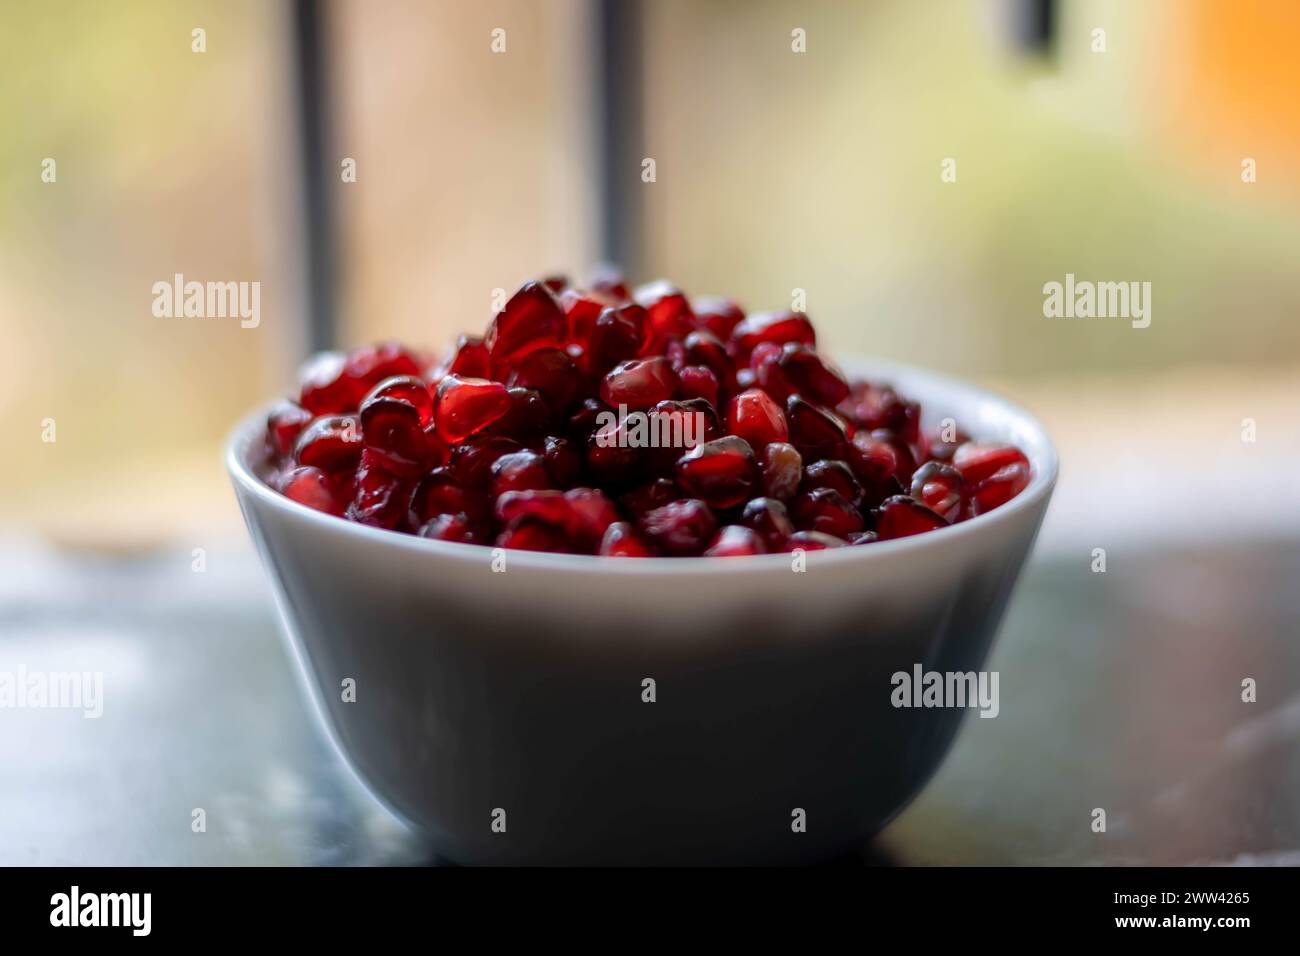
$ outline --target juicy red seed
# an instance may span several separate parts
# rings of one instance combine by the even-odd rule
[[[789,427],[791,443],[806,457],[813,459],[844,459],[847,447],[847,435],[843,424],[833,412],[815,405],[796,395],[791,395],[786,404],[786,416]]]
[[[570,415],[567,425],[567,433],[570,438],[585,445],[603,421],[602,414],[613,411],[606,405],[597,399],[590,398],[584,400],[577,410]]]
[[[569,282],[568,277],[561,274],[555,274],[541,279],[542,283],[549,291],[558,296],[569,286]]]
[[[310,467],[298,467],[281,476],[277,484],[279,491],[294,501],[320,511],[337,515],[342,513],[342,506],[327,475],[318,468]]]
[[[572,441],[561,437],[548,437],[545,442],[543,455],[552,484],[561,488],[569,487],[580,479],[582,467],[582,455]]]
[[[808,465],[805,469],[800,489],[805,492],[821,488],[832,488],[856,508],[861,504],[863,493],[862,487],[856,479],[850,467],[845,462],[837,460],[821,460]]]
[[[267,429],[267,449],[271,455],[283,458],[292,454],[297,438],[313,417],[311,413],[295,403],[288,401],[282,401],[268,414]]]
[[[624,508],[634,517],[639,518],[648,512],[682,497],[680,490],[672,480],[665,478],[658,478],[653,481],[635,488],[624,494],[620,500]]]
[[[718,339],[724,342],[729,339],[733,330],[745,317],[742,309],[735,303],[729,300],[715,297],[698,297],[694,303],[697,327],[710,333]]]
[[[652,554],[650,548],[631,524],[622,521],[609,524],[599,546],[599,554],[603,556],[616,557],[646,557]]]
[[[784,504],[775,498],[761,497],[753,499],[746,504],[742,513],[741,522],[760,536],[769,551],[776,552],[783,549],[787,538],[795,533],[796,529]]]
[[[495,544],[499,547],[520,550],[547,552],[564,552],[569,550],[564,529],[550,524],[529,519],[524,519],[505,529],[496,539]]]
[[[540,436],[547,430],[552,418],[550,410],[540,393],[532,389],[517,387],[512,387],[507,390],[508,406],[507,412],[490,425],[489,429],[492,433],[504,435],[520,441],[526,441]]]
[[[861,385],[853,389],[843,402],[842,407],[849,418],[866,431],[872,431],[883,428],[901,436],[909,444],[917,443],[919,436],[920,406],[915,402],[904,400],[892,388]]]
[[[651,543],[664,553],[673,556],[698,555],[704,550],[716,531],[716,519],[706,503],[697,499],[688,498],[675,501],[646,513],[640,520],[641,530]]]
[[[413,490],[408,507],[408,526],[418,529],[439,515],[463,512],[466,507],[466,493],[456,482],[447,468],[440,467],[432,470],[420,480]]]
[[[880,540],[891,540],[935,530],[947,526],[947,521],[941,516],[908,496],[902,495],[886,499],[876,511],[876,531]]]
[[[952,464],[968,483],[975,484],[983,481],[1007,466],[1017,464],[1027,465],[1028,461],[1022,452],[1013,446],[1002,444],[983,444],[968,442],[957,448],[952,459]]]
[[[700,365],[692,365],[683,367],[678,374],[679,383],[678,388],[679,395],[685,399],[698,398],[716,406],[720,388],[718,380],[714,373],[708,367]]]
[[[597,318],[608,305],[601,298],[594,295],[587,295],[573,289],[567,289],[558,296],[559,305],[566,317],[566,338],[569,343],[587,344]]]
[[[766,553],[766,549],[760,536],[748,527],[737,525],[729,525],[720,530],[704,553],[705,556],[714,557],[746,556]]]
[[[501,456],[519,450],[520,446],[517,442],[504,436],[483,434],[474,436],[453,448],[448,458],[447,469],[461,487],[468,490],[478,490],[486,488],[490,481],[490,470],[493,463]]]
[[[511,371],[507,379],[507,386],[536,390],[556,414],[564,414],[577,398],[583,386],[581,374],[565,351],[558,349],[539,349],[520,359]]]
[[[838,405],[849,394],[850,388],[840,371],[825,361],[810,347],[796,343],[789,343],[783,347],[777,355],[765,354],[753,365],[759,384],[775,397],[784,398],[791,394],[799,394],[808,399],[830,407]]]
[[[785,414],[782,409],[767,393],[760,389],[748,389],[734,396],[729,403],[727,411],[727,426],[731,432],[745,439],[755,450],[761,450],[773,442],[786,442],[790,436]]]
[[[409,499],[409,486],[385,467],[383,459],[371,449],[365,449],[356,476],[357,486],[354,498],[348,506],[346,516],[352,521],[393,530],[405,518]]]
[[[817,551],[843,547],[847,546],[847,542],[839,537],[816,531],[798,531],[790,536],[785,543],[783,550],[790,552],[797,550],[808,551]]]
[[[360,430],[355,416],[329,416],[316,419],[301,432],[295,447],[295,459],[299,465],[316,467],[330,473],[355,466],[360,457],[362,447]]]
[[[713,372],[719,384],[729,391],[734,389],[735,375],[735,367],[722,341],[708,331],[694,331],[687,335],[682,345],[687,364],[705,366]]]
[[[505,385],[489,380],[448,375],[438,384],[434,412],[437,431],[443,439],[451,443],[457,443],[491,424],[509,411],[511,402]]]
[[[648,458],[647,449],[633,444],[628,421],[624,420],[603,425],[588,438],[586,453],[586,464],[589,470],[601,480],[610,484],[620,484],[634,479]]]
[[[358,385],[362,395],[381,380],[397,376],[419,376],[421,362],[397,342],[385,342],[370,346],[365,346],[348,353],[344,366],[344,375]]]
[[[663,346],[670,338],[683,338],[691,332],[694,326],[695,318],[685,295],[670,283],[660,280],[637,288],[632,297],[647,311],[649,318],[645,348],[652,350],[642,354],[661,354]]]
[[[364,390],[345,374],[346,356],[336,352],[317,353],[307,360],[298,372],[301,385],[299,404],[314,415],[338,414],[355,410]]]
[[[848,463],[859,481],[866,486],[874,486],[896,475],[899,466],[898,457],[892,445],[883,441],[877,441],[869,433],[859,432],[854,435],[848,449]]]
[[[429,448],[418,410],[408,403],[395,399],[381,397],[367,400],[363,405],[359,418],[364,447],[379,458],[386,469],[397,475],[415,477],[422,473],[429,463]]]
[[[797,492],[803,476],[802,457],[797,449],[785,442],[772,442],[764,449],[762,471],[764,492],[766,496],[784,501],[793,497]]]
[[[699,398],[684,399],[679,402],[666,402],[656,406],[656,410],[661,410],[670,406],[686,414],[700,416],[695,422],[694,426],[698,438],[699,423],[703,421],[704,429],[703,440],[711,440],[723,435],[722,423],[713,404]]]
[[[509,526],[524,520],[546,523],[558,527],[564,527],[571,523],[573,515],[570,503],[561,492],[553,490],[524,490],[505,492],[496,499],[495,516],[504,525]]]
[[[622,362],[605,376],[600,386],[600,398],[610,406],[626,405],[630,410],[645,410],[664,400],[671,398],[677,386],[677,377],[667,359],[660,357]]]
[[[374,386],[361,403],[363,421],[365,406],[371,402],[381,400],[391,400],[404,403],[417,410],[420,427],[428,425],[433,419],[433,398],[423,380],[413,376],[395,376],[384,380]]]
[[[467,543],[478,543],[479,539],[471,523],[464,513],[445,513],[435,517],[420,527],[419,532],[420,536],[431,539]]]
[[[678,459],[675,470],[677,482],[688,495],[703,500],[714,508],[725,509],[741,503],[749,498],[760,481],[760,474],[750,445],[743,439],[733,435],[707,442],[692,449]]]
[[[635,358],[638,354],[645,336],[645,330],[648,317],[644,309],[634,304],[603,310],[596,319],[588,337],[584,342],[585,367],[588,373],[594,375],[603,375],[619,363]]]
[[[842,538],[863,529],[864,523],[861,515],[855,507],[834,488],[822,487],[801,494],[793,500],[791,509],[796,525],[802,530],[817,531]]]
[[[490,374],[490,354],[481,337],[461,335],[458,339],[454,356],[446,371],[464,378],[487,378]]]
[[[492,492],[495,497],[511,491],[540,490],[551,488],[551,484],[543,456],[533,451],[523,450],[501,456],[491,465],[492,485]]]
[[[969,436],[959,430],[953,429],[952,433],[948,433],[941,429],[938,433],[928,436],[922,436],[927,446],[930,459],[950,463],[958,447],[970,441]],[[944,434],[951,434],[951,440],[945,439]]]
[[[886,429],[876,429],[871,434],[871,440],[888,445],[894,453],[896,463],[895,476],[905,489],[910,486],[917,465],[915,457],[908,443],[899,435]]]
[[[503,369],[521,357],[537,349],[564,346],[566,327],[565,316],[551,291],[539,282],[531,281],[524,284],[491,321],[485,340],[494,368]]]
[[[575,488],[564,493],[564,498],[570,509],[571,521],[569,528],[572,537],[586,550],[595,550],[609,526],[620,519],[618,509],[601,491],[589,488]]]
[[[974,486],[970,494],[970,509],[972,517],[983,514],[1003,504],[1021,492],[1028,484],[1031,476],[1028,463],[1016,462],[1002,468]]]
[[[951,522],[957,520],[960,514],[965,492],[965,482],[955,467],[938,461],[929,461],[914,473],[911,484],[911,496]]]
[[[755,313],[737,324],[732,331],[731,340],[733,351],[742,356],[748,355],[759,343],[766,342],[782,345],[788,342],[796,342],[811,346],[816,344],[815,332],[811,323],[805,315],[795,312]]]

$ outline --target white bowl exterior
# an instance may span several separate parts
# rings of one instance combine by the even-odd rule
[[[890,381],[923,403],[930,423],[949,414],[980,440],[1013,440],[1028,453],[1035,472],[1031,485],[1013,501],[971,522],[913,538],[806,555],[806,571],[795,572],[789,555],[717,559],[626,559],[506,552],[505,572],[493,571],[492,549],[433,541],[372,529],[313,512],[271,491],[251,473],[264,419],[255,415],[236,430],[228,458],[241,507],[274,584],[288,635],[314,701],[339,749],[374,792],[405,819],[429,833],[448,858],[472,863],[628,863],[795,862],[823,858],[869,838],[916,794],[945,754],[965,711],[892,707],[893,672],[980,670],[1051,494],[1056,456],[1038,423],[999,398],[931,374],[880,363],[855,363],[854,376]],[[643,680],[654,679],[656,702],[643,703]],[[806,811],[806,833],[791,829],[796,809]],[[341,685],[355,680],[356,702],[344,702]],[[497,809],[505,811],[505,833],[491,827]]]

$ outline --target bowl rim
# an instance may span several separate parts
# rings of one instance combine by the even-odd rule
[[[1031,482],[1019,495],[992,511],[936,531],[888,541],[809,552],[808,560],[819,564],[864,563],[893,560],[906,553],[945,546],[1015,520],[1021,513],[1036,508],[1050,496],[1059,472],[1059,459],[1055,446],[1037,418],[998,393],[934,371],[890,360],[844,356],[841,365],[857,377],[882,384],[897,379],[909,382],[900,389],[906,397],[919,399],[925,409],[927,388],[963,395],[963,402],[978,403],[1031,438],[1025,451],[1032,468]],[[266,415],[281,399],[264,404],[241,419],[228,436],[223,453],[226,466],[236,487],[289,517],[353,539],[465,563],[489,562],[498,548],[477,544],[443,541],[369,526],[312,509],[279,493],[258,476],[249,460],[265,427]],[[789,566],[790,553],[724,557],[653,557],[618,559],[590,555],[504,549],[512,568],[608,575],[693,575],[706,568],[711,575],[745,573]]]

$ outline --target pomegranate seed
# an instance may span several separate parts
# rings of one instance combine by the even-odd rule
[[[504,436],[482,434],[474,436],[452,449],[446,467],[458,485],[465,490],[470,500],[467,508],[476,515],[486,505],[490,504],[491,467],[500,456],[521,450],[518,443]]]
[[[772,442],[765,448],[762,468],[764,492],[768,497],[785,501],[793,497],[797,492],[803,476],[802,456],[793,446],[785,442]]]
[[[479,538],[466,515],[462,513],[440,514],[419,528],[420,536],[431,539],[466,543],[479,543]]]
[[[336,352],[317,353],[306,361],[299,372],[300,388],[299,404],[315,416],[338,414],[355,410],[364,392],[356,383],[345,375],[346,356]]]
[[[983,514],[1003,504],[1021,492],[1028,484],[1031,476],[1028,464],[1023,462],[1015,462],[1000,469],[985,479],[975,484],[970,493],[970,509],[972,517]]]
[[[556,526],[528,519],[524,519],[503,531],[495,541],[497,547],[519,550],[546,552],[563,552],[568,550],[564,529]]]
[[[876,531],[880,540],[890,540],[923,533],[947,526],[947,521],[940,515],[906,495],[901,495],[886,499],[876,511]]]
[[[409,485],[403,483],[402,479],[388,471],[384,466],[384,460],[371,449],[365,449],[356,475],[357,486],[354,498],[347,507],[346,516],[349,520],[392,530],[405,518],[409,499]]]
[[[757,360],[752,362],[759,384],[776,398],[784,399],[792,394],[798,394],[812,401],[831,407],[838,405],[849,393],[849,386],[840,371],[826,362],[810,347],[797,343],[788,343],[775,355],[765,350],[761,357],[756,349]]]
[[[511,402],[505,385],[485,379],[463,378],[456,375],[446,375],[437,387],[434,416],[438,434],[449,443],[458,443],[496,421],[510,410]]]
[[[727,426],[732,433],[746,439],[755,450],[761,450],[773,442],[786,442],[789,436],[789,430],[783,410],[768,394],[760,389],[749,389],[734,396],[729,404],[727,412]]]
[[[420,528],[434,518],[443,514],[464,512],[466,507],[466,494],[456,482],[447,468],[441,467],[432,470],[417,483],[412,493],[408,507],[408,525],[413,528]]]
[[[920,409],[917,403],[904,400],[891,387],[877,388],[863,384],[853,391],[844,402],[846,413],[858,426],[867,431],[886,429],[901,436],[907,444],[917,444],[919,436]]]
[[[755,313],[734,326],[730,339],[733,352],[739,356],[747,356],[759,343],[766,342],[782,345],[788,342],[795,342],[811,346],[816,344],[815,332],[811,323],[805,315],[793,312]]]
[[[678,388],[678,394],[685,399],[699,398],[716,407],[719,393],[719,383],[717,377],[708,367],[700,365],[684,366],[678,374],[679,383]]]
[[[454,355],[446,372],[465,378],[487,378],[490,374],[490,354],[481,337],[462,335],[458,338]]]
[[[834,488],[822,487],[801,494],[793,500],[791,509],[796,525],[802,530],[818,531],[845,539],[850,534],[863,530],[864,524],[862,517],[856,508]]]
[[[584,400],[576,411],[570,415],[567,427],[567,433],[570,438],[579,443],[585,445],[596,431],[598,423],[601,419],[602,413],[615,411],[597,399],[591,398]]]
[[[693,330],[695,319],[686,296],[670,283],[660,280],[637,288],[633,295],[634,300],[647,311],[649,317],[648,334],[641,354],[660,355],[669,339],[682,339]]]
[[[566,319],[552,293],[541,283],[530,281],[520,288],[491,322],[485,340],[494,368],[504,369],[521,357],[537,349],[552,347],[563,347],[566,329]]]
[[[543,523],[558,527],[564,527],[572,521],[572,507],[562,492],[551,490],[506,491],[496,499],[495,516],[504,525],[509,526],[525,520]]]
[[[750,445],[743,439],[733,435],[704,443],[692,449],[678,459],[675,470],[677,483],[690,496],[701,499],[714,508],[725,509],[741,503],[749,498],[760,481],[760,474]]]
[[[569,282],[568,277],[560,274],[555,274],[541,279],[542,283],[549,291],[558,296],[568,288]]]
[[[912,477],[911,496],[951,522],[958,519],[963,502],[965,486],[961,473],[950,465],[937,461],[930,461],[917,470]]]
[[[571,486],[580,480],[583,462],[581,453],[571,440],[554,436],[546,438],[543,453],[547,471],[553,485],[562,488]]]
[[[745,318],[743,310],[735,303],[729,300],[715,297],[700,297],[695,300],[694,307],[697,327],[710,333],[721,341],[727,341],[735,327]]]
[[[664,400],[671,398],[677,386],[677,378],[668,360],[661,357],[622,362],[605,376],[600,386],[600,398],[610,406],[626,405],[630,410],[645,410]]]
[[[639,306],[633,304],[603,310],[596,319],[589,336],[584,342],[585,367],[588,373],[594,375],[603,375],[618,364],[635,358],[638,354],[645,336],[645,330],[648,319],[646,311]]]
[[[594,295],[587,295],[577,290],[569,289],[558,295],[559,305],[566,318],[566,338],[569,343],[578,343],[584,346],[588,343],[594,324],[601,313],[608,305],[601,297]]]
[[[759,497],[751,500],[744,507],[741,520],[744,525],[758,534],[769,551],[775,552],[783,550],[786,541],[796,530],[785,505],[777,499],[768,497]]]
[[[873,441],[882,443],[890,447],[894,454],[896,465],[894,474],[904,487],[909,487],[917,465],[913,452],[907,442],[899,435],[886,429],[877,429],[872,431],[870,436]]]
[[[681,492],[672,480],[665,478],[659,478],[633,489],[622,496],[621,501],[625,510],[638,519],[648,512],[681,498]]]
[[[326,474],[318,468],[310,467],[298,467],[280,476],[277,487],[279,491],[296,502],[329,514],[340,515],[343,509]]]
[[[406,404],[417,410],[420,427],[427,426],[433,419],[433,398],[423,380],[414,376],[395,376],[386,379],[375,385],[361,403],[364,425],[364,408],[367,403],[381,399],[398,401]]]
[[[652,554],[650,548],[632,526],[626,522],[616,522],[609,525],[599,546],[599,554],[603,556],[616,557],[646,557]]]
[[[580,373],[566,352],[560,349],[539,349],[518,360],[507,379],[507,385],[534,390],[540,394],[549,408],[557,414],[565,414],[578,397],[583,385]]]
[[[687,335],[682,345],[685,361],[691,365],[706,366],[714,375],[720,387],[731,393],[735,389],[735,368],[723,342],[711,333],[706,331],[693,331]]]
[[[746,556],[766,553],[766,549],[760,536],[748,527],[737,525],[729,525],[720,530],[704,553],[708,557]]]
[[[316,419],[301,432],[295,447],[295,460],[300,465],[316,467],[326,472],[332,473],[355,466],[360,457],[362,448],[361,435],[356,416],[328,416]]]
[[[312,413],[293,402],[282,401],[268,414],[267,431],[267,446],[268,454],[283,458],[291,455],[298,437],[313,417]]]
[[[512,387],[507,390],[508,407],[506,413],[487,427],[492,433],[506,436],[522,442],[527,442],[544,434],[549,427],[552,417],[550,410],[540,393],[532,389],[519,387]]]
[[[716,531],[716,520],[708,505],[702,500],[687,498],[674,501],[646,513],[640,520],[641,530],[654,546],[666,554],[675,556],[698,555],[704,550]]]
[[[419,376],[422,362],[396,342],[385,342],[359,348],[349,353],[344,364],[343,374],[362,395],[376,384],[388,378],[398,376]]]
[[[636,478],[644,463],[649,460],[648,449],[633,445],[630,438],[628,421],[624,420],[603,426],[591,435],[586,450],[586,464],[589,470],[601,480],[610,484],[620,484]]]
[[[492,484],[492,495],[498,496],[510,491],[541,490],[550,488],[550,478],[545,466],[545,460],[542,455],[527,449],[500,456],[491,466]]]
[[[1005,467],[1016,464],[1028,465],[1028,460],[1017,448],[1004,444],[983,444],[968,442],[957,448],[952,459],[952,463],[966,481],[973,485],[985,480]]]
[[[789,553],[796,550],[809,551],[817,551],[843,547],[847,546],[847,542],[841,538],[817,531],[798,531],[790,536],[785,543],[784,550]]]
[[[586,551],[595,551],[610,525],[619,521],[620,516],[617,508],[601,491],[589,488],[576,488],[565,492],[563,497],[570,510],[571,520],[568,528],[573,539]]]
[[[845,462],[837,460],[823,460],[812,463],[805,468],[801,486],[802,491],[807,492],[820,488],[829,488],[836,491],[855,508],[860,507],[863,496],[863,490],[849,466]]]
[[[791,443],[808,459],[843,459],[847,452],[847,435],[843,422],[832,412],[809,402],[798,395],[791,395],[786,404],[786,416],[789,427]]]

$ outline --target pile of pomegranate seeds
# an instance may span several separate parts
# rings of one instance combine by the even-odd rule
[[[440,362],[392,343],[316,356],[304,366],[298,401],[281,403],[269,415],[266,437],[270,483],[300,504],[372,526],[444,540],[522,549],[612,556],[730,556],[846,547],[923,533],[985,513],[1020,493],[1030,481],[1030,463],[1019,449],[922,431],[919,406],[883,384],[851,382],[816,350],[816,332],[806,315],[790,312],[749,315],[729,300],[694,300],[663,281],[630,291],[620,276],[605,273],[582,290],[559,278],[525,284],[493,319],[483,337],[463,336]]]

